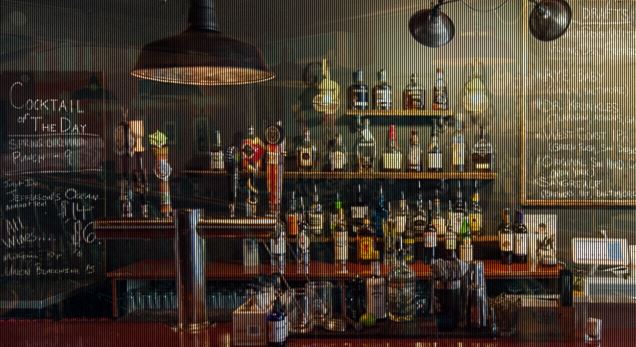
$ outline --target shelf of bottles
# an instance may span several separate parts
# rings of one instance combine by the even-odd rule
[[[362,180],[380,180],[384,179],[403,180],[440,180],[444,179],[455,180],[494,180],[498,175],[494,172],[342,172],[338,171],[332,172],[302,171],[289,171],[284,173],[284,179],[336,179],[353,180],[357,179]],[[182,173],[186,175],[196,175],[224,177],[228,175],[224,171],[204,170],[183,170]],[[264,172],[259,172],[256,176],[264,176]]]
[[[379,110],[375,109],[373,110],[346,110],[344,115],[350,116],[373,117],[427,117],[434,118],[445,117],[449,117],[453,116],[453,111],[449,110],[416,109],[397,109]]]

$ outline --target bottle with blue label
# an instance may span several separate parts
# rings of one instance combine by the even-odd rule
[[[280,347],[285,346],[288,336],[288,323],[287,316],[283,309],[283,307],[279,296],[277,296],[274,302],[273,308],[271,312],[267,317],[267,330],[268,346],[276,347]]]

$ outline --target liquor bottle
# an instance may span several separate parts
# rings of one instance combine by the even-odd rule
[[[458,185],[456,193],[456,198],[452,210],[449,208],[448,223],[452,223],[453,230],[459,231],[464,215],[466,212],[464,207],[464,203],[461,185],[461,181],[458,181]]]
[[[455,130],[452,136],[452,163],[451,167],[452,171],[457,172],[465,172],[465,139],[463,127],[463,115],[459,112],[455,117]]]
[[[434,171],[438,172],[443,170],[443,161],[442,150],[439,142],[438,132],[436,123],[433,127],[431,134],[431,141],[428,147],[428,151],[427,156],[428,160],[427,165],[428,171]]]
[[[472,205],[469,211],[469,223],[471,233],[475,235],[483,235],[484,232],[483,227],[483,212],[479,200],[480,202],[479,192],[475,191],[472,197]]]
[[[346,264],[348,260],[348,233],[344,211],[341,207],[338,211],[338,222],[336,226],[333,231],[334,245],[334,259],[337,264]]]
[[[504,209],[502,213],[502,221],[498,228],[499,245],[501,258],[501,262],[504,264],[512,264],[513,260],[514,234],[514,232],[510,223],[509,209]]]
[[[444,236],[446,229],[446,220],[443,215],[441,209],[441,202],[439,196],[439,190],[435,189],[435,197],[433,201],[434,210],[433,214],[432,223],[437,231],[439,236]]]
[[[372,264],[372,277],[367,278],[365,288],[366,286],[366,298],[367,308],[366,313],[370,313],[378,320],[386,319],[387,315],[386,300],[386,281],[381,275],[381,267],[380,262],[374,261]]]
[[[472,156],[473,170],[477,172],[489,172],[493,171],[494,167],[494,160],[493,147],[491,143],[487,141],[484,137],[484,133],[483,126],[480,126],[479,134],[479,138],[477,142],[473,145],[472,150]]]
[[[378,195],[377,202],[374,210],[373,215],[372,221],[376,231],[377,236],[383,239],[384,235],[383,225],[385,221],[388,217],[388,211],[385,205],[385,199],[382,185],[380,185]]]
[[[407,171],[418,172],[422,171],[422,150],[420,145],[419,138],[417,130],[412,130],[409,141],[409,147],[407,163]]]
[[[403,100],[402,105],[404,110],[419,109],[425,109],[425,91],[423,87],[418,83],[416,73],[412,73],[410,76],[410,81],[408,85],[404,88],[403,95]]]
[[[397,263],[391,270],[388,275],[388,313],[390,321],[399,322],[406,322],[411,321],[415,318],[416,308],[415,294],[416,292],[416,277],[415,273],[409,266],[406,261],[403,248],[398,248]]]
[[[221,140],[221,134],[219,130],[215,130],[213,135],[214,141],[211,148],[210,153],[210,169],[213,171],[221,171],[225,170],[224,151],[222,147]]]
[[[285,347],[288,336],[288,322],[286,313],[284,312],[280,297],[278,295],[274,301],[272,312],[267,315],[267,334],[268,346],[274,347]]]
[[[312,196],[312,201],[308,215],[308,220],[309,228],[312,234],[318,236],[323,236],[324,220],[324,212],[319,200],[318,190],[316,185],[314,185],[314,192]]]
[[[431,201],[429,199],[428,206],[428,220],[422,234],[423,236],[423,260],[425,264],[432,264],[432,263],[436,256],[437,238],[437,230],[435,226],[432,222],[433,221],[432,212],[433,210]]]
[[[330,214],[329,219],[329,231],[332,232],[334,231],[336,227],[340,222],[340,212],[338,211],[342,210],[342,201],[340,197],[340,193],[336,193],[336,196],[334,202],[333,209]]]
[[[347,158],[348,154],[345,146],[343,142],[341,134],[337,133],[333,140],[333,145],[329,152],[328,158],[329,162],[329,166],[331,171],[345,171],[347,167]]]
[[[374,86],[372,91],[373,101],[373,108],[380,110],[388,110],[392,108],[393,100],[392,91],[392,87],[387,83],[386,72],[383,68],[377,72],[378,83]]]
[[[398,209],[393,213],[396,225],[396,232],[399,237],[404,233],[407,228],[407,224],[409,213],[408,205],[406,200],[404,191],[401,191],[400,196],[400,200],[398,200]]]
[[[308,224],[304,222],[300,224],[297,239],[296,246],[297,260],[299,265],[309,265],[310,261],[310,251],[311,239]],[[301,202],[302,204],[302,197]]]
[[[347,108],[351,110],[367,110],[369,107],[369,88],[363,81],[363,75],[364,75],[362,70],[357,70],[353,72],[353,84],[348,87],[347,94]]]
[[[296,199],[296,193],[297,192],[293,191],[291,196],[290,203],[286,216],[287,231],[289,235],[295,237],[298,233],[298,229],[301,218],[299,218],[299,212]]]
[[[357,262],[363,264],[367,264],[373,261],[377,261],[379,258],[379,252],[377,249],[377,237],[376,232],[371,223],[369,218],[365,216],[363,223],[358,229],[356,234]]]
[[[409,264],[414,263],[416,254],[415,249],[415,233],[414,229],[412,225],[407,225],[405,230],[401,237],[404,254],[404,260]]]
[[[262,159],[265,153],[265,147],[263,141],[255,135],[255,129],[253,125],[249,125],[247,134],[243,140],[242,139],[241,147],[242,169],[247,172],[256,172],[260,171],[262,163]]]
[[[372,172],[374,169],[375,160],[376,156],[376,143],[372,133],[369,127],[370,123],[370,119],[365,119],[363,128],[360,132],[360,134],[356,144],[356,148],[357,168],[359,172]]]
[[[458,235],[460,260],[467,262],[471,262],[473,259],[473,251],[471,229],[470,231],[468,217],[464,215],[460,229],[460,231]]]
[[[389,127],[387,146],[385,151],[382,157],[383,171],[401,171],[402,169],[403,155],[399,147],[397,136],[396,128],[392,123]]]
[[[363,224],[363,220],[369,215],[369,211],[368,206],[364,203],[362,193],[361,185],[358,183],[356,194],[356,199],[355,203],[351,206],[352,230],[353,234],[357,233],[358,228]]]
[[[435,82],[434,84],[433,91],[432,110],[448,110],[449,106],[448,93],[444,75],[443,69],[437,67],[436,72]]]
[[[524,213],[520,210],[515,210],[515,222],[513,226],[514,234],[514,246],[513,250],[514,258],[514,262],[519,263],[527,263],[528,247],[528,231],[526,226],[524,223]]]
[[[457,259],[457,231],[453,227],[452,223],[447,223],[446,230],[444,236],[444,259]]]
[[[309,129],[305,129],[303,141],[298,146],[296,150],[297,152],[297,166],[299,171],[312,171],[315,166],[317,166],[317,151],[316,146],[312,143]]]
[[[387,215],[382,224],[383,236],[383,241],[382,243],[383,247],[380,255],[383,260],[385,264],[393,265],[396,261],[396,244],[398,237],[396,230],[396,225],[394,216],[392,212],[391,206],[391,202],[387,202]]]
[[[282,222],[276,223],[276,230],[270,240],[270,261],[273,269],[284,269],[286,262],[286,236],[285,229]]]

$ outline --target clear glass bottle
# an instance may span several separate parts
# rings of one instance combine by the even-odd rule
[[[428,147],[427,158],[428,158],[427,165],[428,171],[432,171],[439,172],[443,170],[443,156],[441,147],[439,142],[438,131],[437,125],[435,124],[431,132],[431,136],[430,143]]]
[[[483,213],[482,209],[480,205],[480,201],[479,192],[475,191],[472,197],[472,203],[471,207],[469,211],[469,222],[470,230],[472,234],[480,236],[484,234],[483,225]]]
[[[513,264],[514,237],[514,231],[510,222],[509,208],[502,211],[502,221],[499,226],[498,229],[499,244],[501,260],[502,264]]]
[[[435,80],[433,89],[432,110],[449,110],[449,104],[447,87],[445,79],[444,70],[440,68],[436,68]]]
[[[304,133],[303,141],[298,146],[296,150],[297,152],[297,166],[299,171],[312,171],[317,165],[317,149],[311,140],[310,130],[305,128]]]
[[[442,212],[441,201],[439,195],[439,190],[435,189],[435,197],[433,201],[434,209],[433,214],[432,223],[435,227],[438,233],[438,236],[444,236],[446,231],[446,219]]]
[[[379,252],[377,248],[377,237],[375,229],[373,227],[369,218],[365,217],[363,220],[363,224],[359,227],[356,236],[356,248],[357,252],[356,257],[357,262],[361,264],[367,264],[379,260]]]
[[[403,191],[402,190],[398,208],[395,214],[397,232],[399,237],[401,237],[404,254],[404,260],[409,264],[415,262],[415,233],[413,225],[410,222],[411,220],[407,202]],[[399,230],[403,228],[403,231]],[[403,227],[401,225],[403,222]]]
[[[384,238],[384,231],[383,229],[384,223],[388,217],[388,211],[385,205],[385,198],[382,185],[380,185],[378,193],[377,202],[374,210],[373,215],[372,221],[376,231],[376,233],[380,238]]]
[[[360,226],[362,225],[365,218],[369,216],[369,209],[363,200],[362,189],[360,184],[358,184],[356,194],[356,199],[354,203],[351,207],[352,228],[352,232],[355,234]]]
[[[396,225],[394,216],[392,212],[391,206],[391,202],[387,202],[387,217],[384,219],[382,228],[383,232],[383,254],[381,254],[381,258],[384,260],[384,264],[388,264],[390,265],[395,264],[396,260],[396,244],[398,237],[396,230]]]
[[[334,231],[336,227],[340,222],[340,213],[339,211],[343,209],[343,204],[340,195],[340,193],[336,193],[335,199],[334,202],[333,209],[330,214],[329,219],[329,231],[332,232]]]
[[[404,110],[421,109],[425,109],[425,91],[423,87],[417,82],[417,73],[412,73],[410,76],[410,81],[404,89],[403,94],[403,100],[402,105]]]
[[[319,200],[317,185],[314,185],[314,191],[312,195],[312,200],[310,208],[308,215],[309,228],[312,234],[318,236],[322,236],[324,233],[324,212],[321,204]]]
[[[459,112],[455,117],[455,130],[452,136],[452,158],[451,167],[452,171],[457,172],[465,172],[465,139],[463,125],[463,115]]]
[[[390,271],[388,277],[388,312],[390,320],[396,322],[406,322],[411,321],[415,318],[416,308],[415,296],[416,288],[416,277],[415,273],[406,262],[403,249],[398,249],[397,263]]]
[[[276,223],[276,230],[273,236],[270,240],[270,261],[273,269],[284,269],[286,262],[286,235],[284,226],[282,222]]]
[[[382,320],[387,318],[386,287],[386,280],[381,275],[381,263],[375,260],[371,265],[372,271],[371,269],[372,276],[366,279],[366,301],[367,307],[366,312],[372,314],[377,320]]]
[[[409,217],[409,210],[407,202],[404,191],[400,191],[400,198],[398,201],[398,207],[393,213],[396,225],[396,232],[398,236],[403,234],[407,228],[407,224]]]
[[[357,168],[359,172],[372,172],[374,169],[375,159],[377,154],[376,151],[376,142],[374,137],[370,129],[370,120],[365,118],[363,128],[360,132],[360,134],[356,144],[356,148]]]
[[[311,239],[308,224],[304,223],[300,224],[297,238],[296,247],[296,251],[298,258],[298,264],[303,265],[308,265],[310,261],[310,251]]]
[[[472,236],[467,216],[464,216],[460,229],[458,236],[459,246],[459,250],[460,260],[466,262],[470,262],[473,260],[472,241]]]
[[[461,181],[457,181],[458,185],[456,192],[456,197],[452,209],[449,208],[448,224],[449,222],[453,229],[457,232],[459,231],[464,215],[466,212],[464,207],[465,205],[462,192]]]
[[[493,148],[492,144],[485,139],[484,134],[483,126],[480,126],[479,134],[479,138],[477,142],[473,145],[472,150],[471,157],[473,165],[473,170],[477,172],[490,172],[494,170],[494,159]]]
[[[520,210],[515,210],[515,222],[513,226],[514,232],[514,247],[513,251],[514,257],[514,262],[519,263],[526,263],[528,256],[528,231],[524,221],[524,213]]]
[[[379,110],[387,110],[392,109],[393,102],[392,87],[388,84],[385,69],[382,69],[377,72],[378,83],[374,86],[372,91],[373,101],[373,108]]]
[[[210,169],[213,171],[221,171],[225,170],[224,151],[222,145],[221,138],[221,134],[219,130],[215,130],[213,134],[213,138],[214,140],[210,152]]]
[[[412,130],[409,141],[409,146],[407,164],[407,171],[418,172],[422,171],[422,148],[421,148],[418,134],[417,130]]]
[[[348,260],[348,233],[344,211],[341,207],[338,211],[338,222],[334,229],[333,233],[334,243],[334,259],[337,264],[346,264]]]
[[[290,201],[288,210],[286,214],[287,231],[289,235],[295,237],[298,233],[299,224],[302,219],[303,218],[299,218],[299,212],[297,204],[296,196],[296,192],[292,190],[292,195]]]
[[[369,88],[364,82],[364,77],[363,70],[360,69],[353,72],[353,84],[348,87],[347,94],[347,108],[351,110],[365,110],[369,109]]]
[[[450,223],[447,223],[446,230],[444,236],[444,259],[457,259],[457,232]]]
[[[346,171],[347,167],[347,161],[348,153],[346,147],[343,143],[342,135],[339,133],[335,135],[335,136],[332,142],[333,144],[329,152],[328,158],[329,162],[329,166],[331,171]]]
[[[393,171],[395,172],[402,171],[403,154],[399,147],[396,129],[395,125],[391,124],[389,128],[387,146],[385,151],[382,157],[383,171]]]
[[[437,230],[434,224],[432,223],[433,219],[432,215],[433,211],[432,203],[429,199],[428,204],[428,219],[427,223],[424,228],[422,235],[423,235],[423,260],[425,264],[432,264],[432,263],[436,256],[437,240]]]

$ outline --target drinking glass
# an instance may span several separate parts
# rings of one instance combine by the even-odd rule
[[[310,312],[311,316],[315,322],[321,322],[332,317],[333,293],[333,286],[331,282],[327,281],[315,281],[306,283],[306,289],[310,302]]]
[[[303,288],[295,288],[288,291],[284,298],[285,310],[287,314],[289,326],[289,331],[293,333],[305,333],[311,331],[312,325],[312,317],[310,309],[310,300],[307,291]]]

